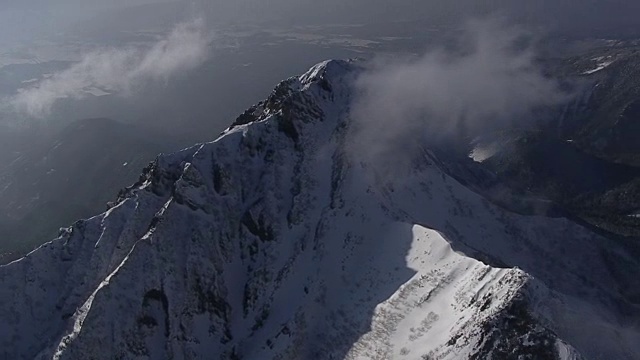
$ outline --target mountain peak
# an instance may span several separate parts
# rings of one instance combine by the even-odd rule
[[[327,60],[317,64],[299,78],[300,81],[303,86],[309,86],[314,83],[320,83],[320,87],[330,86],[332,82],[341,82],[344,77],[354,78],[355,72],[361,69],[358,60],[353,59],[351,60]],[[322,83],[326,81],[326,85]],[[329,88],[324,90],[329,91]]]
[[[250,108],[238,117],[226,132],[238,126],[249,124],[259,120],[259,115],[280,113],[285,115],[295,108],[299,110],[306,105],[318,108],[321,103],[338,99],[345,100],[338,97],[349,97],[351,84],[361,69],[357,60],[327,60],[314,66],[303,75],[290,78],[279,83],[266,100]],[[340,92],[339,96],[331,95],[334,91]]]
[[[363,164],[353,164],[344,156],[350,135],[338,125],[347,123],[352,97],[351,83],[360,70],[355,62],[330,61],[321,63],[302,76],[283,81],[266,100],[248,110],[215,141],[158,158],[107,212],[62,230],[59,238],[0,270],[0,321],[6,324],[0,332],[0,356],[13,358],[96,359],[130,358],[315,359],[526,358],[574,359],[595,357],[631,359],[640,355],[637,325],[624,319],[637,318],[637,306],[618,289],[640,277],[638,262],[615,244],[568,220],[520,216],[493,205],[426,159],[401,178],[380,180],[362,176]],[[627,329],[623,337],[617,329]]]

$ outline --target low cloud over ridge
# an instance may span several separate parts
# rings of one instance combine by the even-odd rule
[[[426,142],[474,137],[488,132],[516,126],[525,126],[533,120],[532,112],[535,108],[557,105],[568,99],[568,95],[560,91],[558,82],[544,75],[540,67],[535,60],[535,53],[531,46],[525,46],[527,34],[518,29],[506,27],[495,21],[482,21],[470,24],[459,39],[461,46],[453,50],[441,48],[416,57],[378,61],[361,75],[355,84],[358,96],[354,103],[352,115],[354,138],[352,154],[369,157],[378,163],[397,164],[400,158],[410,158],[410,153]]]

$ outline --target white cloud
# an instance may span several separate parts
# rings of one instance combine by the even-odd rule
[[[178,73],[195,68],[203,63],[208,58],[210,36],[201,20],[177,25],[169,34],[150,46],[144,47],[110,48],[92,52],[85,55],[82,60],[31,87],[24,89],[7,101],[17,111],[32,117],[41,118],[48,115],[56,101],[66,98],[80,99],[89,95],[88,89],[99,89],[106,92],[127,95],[133,94],[144,85],[154,82],[165,82]]]
[[[419,57],[381,61],[360,76],[356,84],[358,95],[352,112],[354,137],[352,154],[368,157],[380,165],[400,164],[403,159],[410,161],[412,152],[430,142],[467,138],[516,125],[525,125],[531,121],[532,110],[542,106],[551,106],[567,99],[567,95],[561,92],[556,81],[545,76],[536,62],[533,50],[529,47],[517,46],[525,33],[518,30],[506,28],[494,22],[477,22],[470,25],[460,40],[464,50],[453,51],[441,49],[429,52]]]

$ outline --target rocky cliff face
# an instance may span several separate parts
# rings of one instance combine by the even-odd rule
[[[349,141],[351,82],[360,69],[352,62],[330,61],[317,65],[304,75],[282,82],[266,101],[245,112],[218,140],[159,158],[146,169],[137,184],[121,192],[109,211],[60,231],[60,237],[0,271],[0,357],[50,359],[502,359],[635,359],[640,357],[639,264],[635,245],[609,240],[567,220],[517,215],[496,207],[449,176],[430,152],[422,153],[412,169],[392,180],[379,178],[367,163],[354,161],[344,153]]]
[[[30,131],[25,129],[11,134],[13,143],[0,139],[0,153],[8,156],[0,161],[0,250],[0,264],[5,264],[23,256],[48,239],[53,238],[62,224],[68,224],[79,218],[104,211],[105,205],[122,186],[128,185],[138,178],[140,169],[164,149],[173,149],[171,141],[137,127],[102,118],[75,121],[61,131],[50,129]]]

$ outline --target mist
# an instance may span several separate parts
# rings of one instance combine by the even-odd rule
[[[68,50],[80,42],[85,47],[77,57],[51,56],[44,59],[70,62],[64,69],[57,69],[51,77],[24,85],[19,84],[12,95],[1,100],[2,120],[17,122],[32,119],[77,119],[86,117],[105,116],[129,122],[152,117],[154,123],[161,122],[172,127],[176,119],[195,118],[176,106],[171,112],[167,111],[169,100],[160,105],[153,104],[160,96],[144,98],[144,87],[175,87],[179,80],[191,79],[188,72],[203,70],[199,66],[211,59],[211,46],[207,49],[204,42],[211,41],[210,34],[231,29],[250,30],[258,34],[268,28],[291,29],[314,25],[347,24],[354,30],[332,30],[329,26],[325,32],[347,39],[352,38],[376,41],[381,37],[412,37],[420,39],[439,36],[440,29],[457,30],[470,18],[498,14],[507,23],[588,36],[594,32],[603,39],[614,33],[624,33],[638,20],[635,15],[640,11],[640,2],[629,0],[604,1],[544,0],[533,3],[523,0],[456,0],[452,1],[386,0],[330,0],[323,2],[308,0],[276,0],[267,2],[256,0],[179,0],[175,1],[143,0],[101,2],[93,0],[62,0],[55,3],[43,0],[3,1],[0,10],[0,46],[5,43],[28,44],[14,52],[31,56],[29,41],[39,39]],[[225,65],[235,66],[247,64],[263,68],[254,72],[263,82],[255,84],[249,79],[239,80],[240,76],[233,78],[234,83],[244,82],[266,94],[279,79],[292,75],[326,58],[352,54],[344,51],[323,51],[325,58],[296,55],[299,60],[283,55],[292,46],[283,39],[279,48],[263,49],[274,40],[255,36],[243,51],[253,52],[247,61],[230,60],[233,50],[223,49]],[[178,41],[163,48],[166,38],[147,40],[158,34],[167,33],[195,16],[204,19],[196,28],[183,33],[188,39]],[[230,114],[238,113],[263,96],[255,94],[248,98],[234,96],[238,104],[234,108],[201,106],[199,120],[212,112]],[[41,57],[33,56],[25,60],[9,58],[4,64],[33,62],[40,64]],[[435,51],[426,55],[430,62],[439,62],[435,58],[447,56],[445,51]],[[216,97],[220,97],[211,83],[199,87]],[[276,74],[273,69],[285,62],[289,71]],[[229,69],[217,70],[210,61],[207,76],[217,71],[229,73]],[[203,94],[185,94],[184,99],[205,98]],[[234,32],[225,40],[230,43],[244,41],[233,38]],[[376,49],[356,49],[357,53],[380,51]],[[234,87],[232,83],[219,84],[220,89]],[[66,104],[63,111],[55,112],[56,106]],[[253,55],[273,50],[269,56]],[[125,104],[115,102],[124,98],[131,99]],[[211,126],[212,133],[224,125]],[[402,51],[419,52],[406,46]],[[189,108],[194,114],[196,106],[189,103]],[[29,81],[41,74],[19,80]],[[166,96],[175,98],[177,94],[168,92]],[[405,65],[411,65],[412,60],[404,59]],[[158,111],[164,118],[156,120]],[[275,74],[271,78],[261,73]],[[83,100],[82,104],[68,100]]]
[[[326,0],[236,0],[121,0],[102,2],[95,0],[0,0],[0,156],[1,179],[0,240],[13,238],[19,232],[23,251],[54,236],[59,226],[100,211],[118,190],[136,181],[140,169],[159,152],[171,152],[198,142],[211,141],[248,107],[264,99],[280,80],[302,73],[317,62],[333,58],[370,57],[380,54],[396,54],[371,62],[356,83],[357,98],[353,105],[350,149],[355,161],[362,157],[386,171],[403,170],[418,152],[432,145],[454,141],[469,141],[486,133],[533,125],[535,108],[561,104],[570,96],[559,90],[556,80],[545,77],[536,61],[536,52],[524,27],[547,33],[604,39],[638,31],[640,4],[637,0],[542,0],[534,2],[527,0]],[[471,17],[488,16],[501,17],[502,21],[464,25]],[[102,186],[88,181],[88,166],[105,182]],[[32,219],[51,219],[38,228],[31,226]],[[56,157],[63,144],[73,150]],[[99,192],[94,199],[77,195]],[[117,155],[105,148],[119,149]]]
[[[10,106],[16,111],[33,118],[44,118],[50,114],[52,106],[59,100],[69,98],[78,100],[90,95],[115,93],[122,96],[129,96],[151,83],[165,85],[173,76],[195,68],[203,63],[209,55],[209,43],[212,36],[205,28],[203,21],[197,20],[178,24],[164,37],[147,47],[137,47],[107,48],[94,51],[84,55],[81,60],[62,71],[53,74],[28,88],[24,88],[16,95],[5,100],[5,106]]]
[[[366,157],[368,161],[384,166],[396,167],[411,160],[412,156],[424,146],[455,142],[468,142],[477,137],[507,129],[529,127],[536,118],[532,113],[536,108],[557,105],[569,99],[570,95],[561,91],[557,81],[544,75],[542,70],[536,62],[535,50],[526,31],[519,28],[509,27],[497,20],[470,22],[456,42],[459,46],[433,49],[417,57],[400,57],[380,59],[367,68],[355,83],[357,95],[352,111],[354,140],[350,149],[353,156]]]

